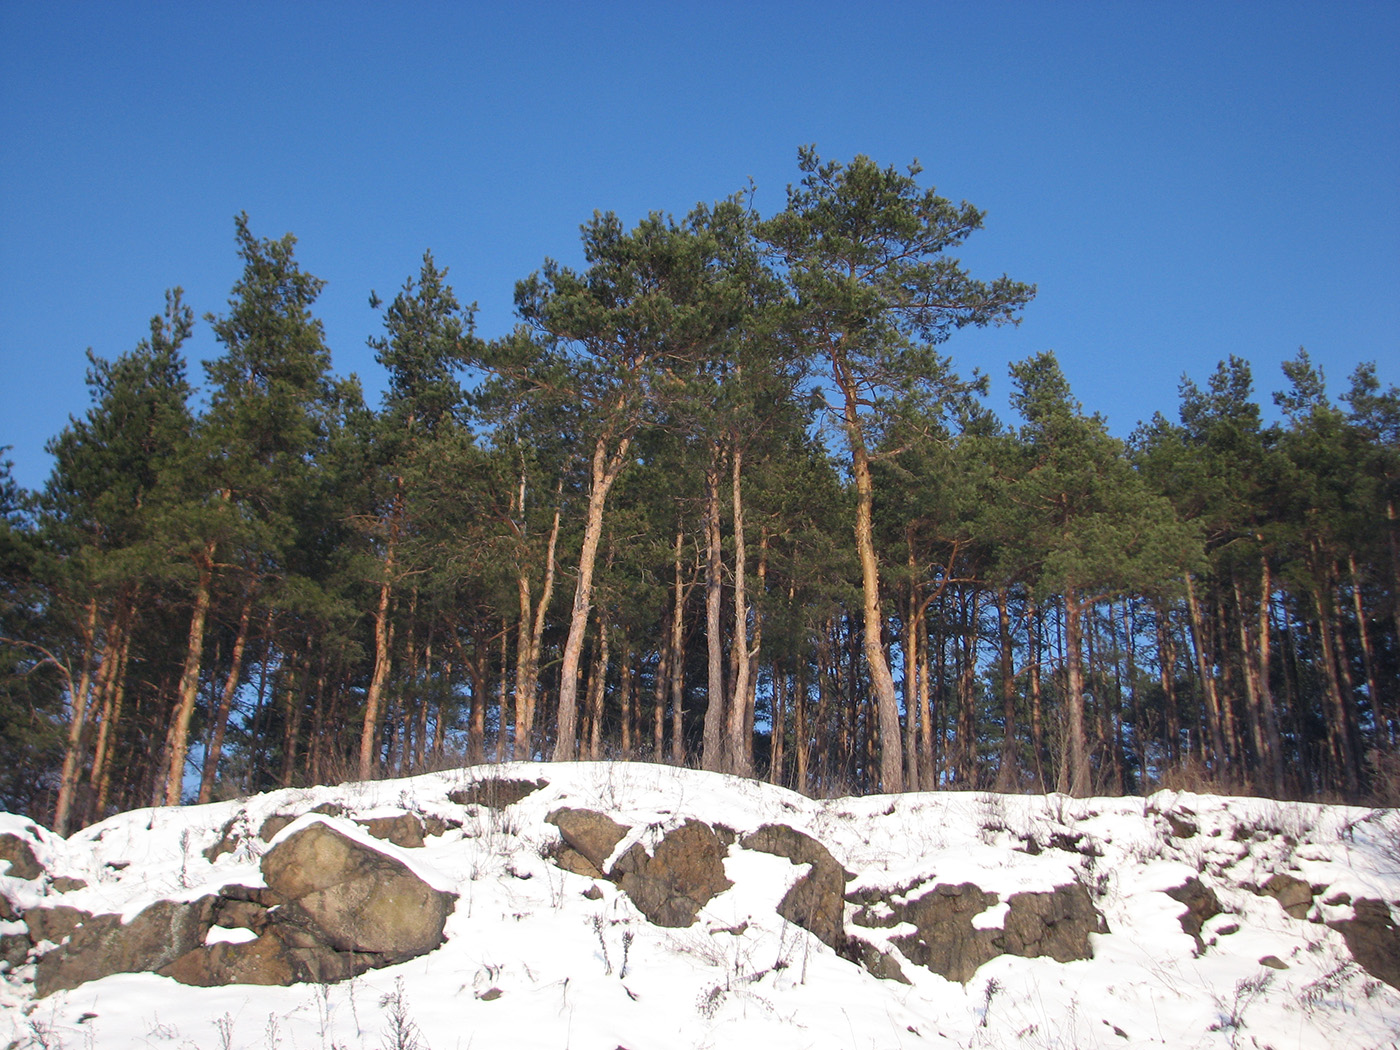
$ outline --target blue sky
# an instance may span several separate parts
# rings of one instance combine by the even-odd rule
[[[992,407],[1008,418],[1006,364],[1048,348],[1057,352],[1078,398],[1122,435],[1157,410],[1174,417],[1181,374],[1203,380],[1230,353],[1252,361],[1261,401],[1283,384],[1278,365],[1305,345],[1339,394],[1357,362],[1376,360],[1384,383],[1400,382],[1400,3],[1384,2],[748,3],[34,3],[0,0],[0,436],[22,485],[40,486],[51,466],[42,445],[87,406],[84,350],[114,358],[140,341],[168,286],[182,285],[197,313],[222,312],[238,270],[232,216],[245,209],[258,236],[296,233],[301,266],[329,282],[318,304],[338,373],[357,372],[375,399],[383,381],[364,340],[379,330],[368,293],[393,293],[431,248],[462,299],[479,301],[479,333],[499,336],[511,326],[513,285],[548,257],[578,261],[578,225],[599,208],[633,221],[652,209],[680,213],[756,182],[759,211],[780,210],[803,143],[836,160],[864,153],[887,165],[921,160],[925,184],[987,210],[986,225],[961,255],[978,276],[1010,275],[1040,286],[1020,328],[959,333],[946,346],[960,367],[993,375]],[[188,348],[194,382],[219,348],[202,322]]]

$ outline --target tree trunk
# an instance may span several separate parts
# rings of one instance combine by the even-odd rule
[[[578,754],[577,727],[577,706],[579,667],[592,599],[593,579],[607,495],[624,466],[631,439],[629,435],[620,439],[614,452],[609,457],[606,437],[597,438],[592,459],[589,496],[583,541],[578,564],[578,575],[568,631],[562,656],[557,723],[558,733],[553,756],[554,761],[572,761]]]
[[[717,444],[712,448],[710,462],[706,474],[706,495],[705,522],[707,559],[705,576],[707,647],[707,703],[704,723],[702,765],[706,770],[719,771],[724,769],[724,701],[725,697],[721,616],[722,586],[722,555],[720,525],[719,470],[720,451]]]
[[[214,716],[211,737],[205,757],[197,803],[207,804],[211,799],[224,737],[233,699],[238,687],[248,634],[253,601],[251,588],[243,604],[237,633],[231,656],[230,666]]]
[[[672,719],[672,737],[671,760],[677,767],[685,763],[683,715],[685,656],[684,619],[685,589],[683,580],[681,556],[683,545],[683,531],[678,527],[675,546],[674,611],[671,619],[670,670],[670,688]]]
[[[844,396],[844,422],[852,459],[852,470],[856,491],[855,539],[861,568],[864,624],[863,649],[875,701],[879,728],[879,791],[896,794],[904,789],[899,742],[901,738],[898,698],[883,643],[884,620],[881,603],[878,566],[873,533],[873,484],[868,453],[858,411],[857,390],[844,358],[839,353],[833,357],[833,370]]]
[[[1003,715],[1003,736],[996,785],[996,791],[1009,792],[1016,790],[1020,779],[1015,755],[1016,733],[1016,700],[1013,652],[1007,589],[1003,587],[996,589],[995,595],[998,617],[999,662]]]
[[[88,603],[82,630],[84,646],[79,682],[75,689],[70,677],[68,681],[71,704],[70,722],[55,808],[54,829],[57,834],[66,836],[83,760],[83,736],[87,721],[87,709],[91,684],[91,669],[96,645],[97,599],[91,598]]]
[[[552,599],[555,579],[557,545],[562,512],[556,504],[547,546],[544,578],[540,598],[532,610],[528,571],[522,568],[518,577],[520,612],[515,693],[515,731],[512,748],[512,758],[527,760],[534,756],[534,724],[538,698],[539,665],[548,608]]]
[[[731,455],[732,519],[734,540],[734,591],[732,647],[736,657],[736,670],[728,722],[728,737],[729,771],[737,776],[752,777],[752,725],[747,716],[750,687],[757,647],[750,649],[749,615],[746,586],[746,544],[741,482],[742,448],[735,441]]]
[[[1069,793],[1075,797],[1086,797],[1090,793],[1091,783],[1084,718],[1084,705],[1081,657],[1082,647],[1081,621],[1083,609],[1074,590],[1067,587],[1064,596],[1064,611],[1065,657],[1067,684],[1068,727]]]
[[[164,797],[165,804],[173,806],[180,804],[188,743],[188,732],[195,706],[200,675],[206,618],[210,605],[215,541],[207,541],[196,559],[197,579],[194,605],[188,635],[185,659],[178,688],[178,698],[169,739],[169,755]]]
[[[1221,722],[1219,698],[1206,649],[1207,642],[1202,614],[1195,595],[1194,577],[1187,573],[1185,580],[1193,646],[1198,674],[1206,704],[1207,726],[1215,763],[1214,770],[1223,787],[1227,755]]]
[[[369,780],[374,771],[374,762],[383,693],[390,671],[393,632],[389,619],[389,613],[396,559],[396,548],[403,501],[402,480],[391,513],[374,623],[375,657],[373,671],[366,695],[366,701],[359,748],[358,776],[361,781]]]

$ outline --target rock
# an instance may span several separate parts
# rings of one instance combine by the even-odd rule
[[[446,917],[454,907],[455,895],[433,889],[398,861],[361,844],[319,821],[306,827],[279,843],[262,858],[261,869],[269,890],[284,902],[278,910],[278,923],[310,930],[321,942],[337,951],[367,953],[380,957],[382,966],[421,955],[441,945]]]
[[[916,932],[891,938],[907,959],[952,980],[965,984],[982,964],[999,954],[992,946],[993,936],[999,931],[975,929],[972,923],[974,917],[998,902],[997,895],[984,892],[970,882],[956,885],[939,884],[929,893],[906,904],[890,903],[897,916],[894,923],[908,922],[917,927]]]
[[[0,963],[8,964],[11,968],[21,965],[26,961],[31,945],[29,937],[23,933],[0,935]]]
[[[278,813],[267,818],[263,823],[259,831],[259,838],[265,842],[270,842],[279,833],[297,819],[297,815]]]
[[[65,893],[87,888],[88,884],[84,879],[65,876],[59,876],[52,879],[51,884],[51,888],[58,893]]]
[[[1047,956],[1060,962],[1093,958],[1089,934],[1108,932],[1105,920],[1094,906],[1085,887],[1076,882],[1056,887],[1049,893],[1019,893],[1011,896],[1001,939],[994,938],[993,943],[1009,954],[1029,958]]]
[[[20,913],[12,902],[4,895],[0,893],[0,920],[5,922],[14,921],[20,918]]]
[[[626,829],[603,814],[588,810],[579,810],[564,808],[549,814],[546,821],[558,827],[566,844],[589,862],[597,872],[602,873],[607,860],[626,833]]]
[[[41,997],[116,973],[160,970],[202,943],[211,923],[215,898],[207,896],[192,902],[161,900],[145,909],[128,923],[122,923],[120,915],[107,914],[90,917],[73,931],[67,944],[46,954],[39,960],[35,981],[36,994]]]
[[[1179,918],[1182,929],[1196,941],[1198,955],[1205,949],[1201,934],[1205,922],[1222,912],[1218,898],[1212,889],[1207,887],[1197,878],[1193,877],[1181,886],[1166,891],[1171,898],[1185,905],[1187,909]]]
[[[1400,931],[1393,921],[1388,904],[1381,900],[1362,898],[1353,903],[1354,918],[1330,923],[1331,927],[1341,933],[1355,961],[1370,974],[1395,988],[1400,989]]]
[[[1045,893],[1016,893],[1009,898],[1003,929],[974,927],[973,918],[1000,902],[998,896],[969,883],[936,885],[932,891],[905,903],[897,891],[890,891],[888,899],[867,893],[863,898],[867,906],[856,913],[855,921],[868,927],[892,927],[905,922],[916,926],[916,932],[890,938],[907,959],[952,980],[966,983],[980,966],[1001,953],[1027,957],[1049,957],[1061,962],[1092,957],[1091,933],[1106,932],[1107,926],[1082,885],[1076,882]]]
[[[541,779],[531,781],[501,778],[490,778],[474,781],[465,787],[448,793],[448,799],[459,805],[481,805],[498,810],[517,803],[534,792],[546,786],[548,781]]]
[[[221,943],[194,948],[162,969],[160,973],[183,984],[202,987],[219,986],[232,983],[258,985],[290,985],[298,978],[287,947],[274,933],[243,944]]]
[[[402,848],[421,848],[424,844],[424,829],[423,822],[416,814],[405,812],[395,816],[357,820],[356,823],[365,828],[371,836],[388,841]]]
[[[64,905],[48,908],[35,908],[26,913],[25,920],[29,928],[31,940],[36,944],[47,941],[57,944],[70,935],[81,925],[93,917],[88,912]]]
[[[784,857],[796,864],[808,864],[812,868],[788,890],[777,909],[780,915],[812,933],[829,946],[841,951],[846,941],[844,913],[846,883],[852,878],[819,840],[785,825],[766,825],[741,839],[742,847]]]
[[[29,880],[38,879],[44,872],[29,842],[12,833],[0,834],[0,862],[8,862],[8,869],[0,872],[12,877]]]
[[[243,837],[242,833],[246,824],[246,818],[244,814],[240,813],[225,823],[216,842],[202,852],[205,858],[212,864],[221,856],[235,852]]]
[[[875,946],[858,937],[847,936],[842,954],[860,965],[875,977],[908,985],[912,983],[905,974],[897,959],[892,953],[879,951]]]
[[[1264,956],[1258,960],[1260,965],[1267,968],[1278,970],[1286,970],[1290,968],[1288,964],[1284,962],[1275,955],[1270,954]]]
[[[1271,877],[1260,890],[1260,894],[1276,898],[1286,914],[1296,919],[1305,919],[1312,905],[1313,897],[1311,888],[1307,882],[1285,873],[1277,873]]]
[[[619,886],[651,922],[664,927],[687,927],[693,924],[700,910],[717,894],[733,885],[724,875],[723,858],[727,850],[712,828],[698,821],[687,820],[683,825],[667,834],[650,857],[640,846],[634,846],[618,861],[615,871],[620,873]]]

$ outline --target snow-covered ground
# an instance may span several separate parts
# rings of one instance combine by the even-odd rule
[[[714,1047],[778,1050],[944,1047],[1109,1048],[1123,1047],[1376,1048],[1400,1046],[1400,992],[1358,967],[1333,922],[1352,918],[1351,900],[1381,899],[1400,915],[1400,812],[1171,793],[1141,799],[946,793],[817,800],[753,781],[645,763],[484,766],[399,780],[285,791],[207,806],[124,813],[62,840],[14,816],[0,816],[0,830],[28,839],[48,873],[36,881],[0,874],[0,890],[19,910],[60,905],[130,917],[160,898],[192,900],[233,883],[262,885],[257,858],[271,846],[253,834],[211,863],[204,857],[232,820],[256,833],[266,818],[336,802],[346,815],[320,818],[407,865],[430,884],[459,894],[441,949],[331,985],[189,987],[150,973],[114,975],[39,999],[33,997],[33,962],[15,967],[0,980],[0,1047],[321,1050],[427,1049],[595,1050]],[[545,817],[561,807],[597,810],[630,829],[613,856],[639,841],[650,848],[687,818],[745,833],[767,824],[786,824],[822,842],[853,877],[848,894],[884,888],[911,899],[937,884],[972,883],[1004,902],[975,919],[983,927],[1000,923],[1009,894],[1082,882],[1110,931],[1091,936],[1093,959],[1067,962],[1002,955],[982,965],[964,986],[902,959],[907,984],[877,978],[776,913],[778,903],[807,867],[735,844],[723,863],[733,887],[712,899],[689,929],[653,926],[614,883],[563,871],[551,861],[561,834]],[[352,821],[406,811],[459,824],[411,849],[370,838]],[[453,803],[447,795],[475,781],[500,777],[548,782],[504,810]],[[1195,877],[1216,893],[1222,908],[1193,939],[1179,922],[1185,907],[1166,893]],[[1306,915],[1295,918],[1257,888],[1287,873],[1315,890]],[[847,925],[887,950],[897,930],[852,927]],[[52,880],[66,876],[88,884],[61,894]],[[0,935],[24,930],[18,921],[0,924]]]

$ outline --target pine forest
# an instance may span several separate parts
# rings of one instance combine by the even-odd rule
[[[324,282],[299,268],[293,236],[264,240],[241,214],[233,227],[242,270],[223,311],[200,319],[174,288],[143,339],[113,361],[89,353],[89,406],[49,443],[53,472],[40,491],[25,491],[0,467],[0,805],[66,833],[121,810],[505,760],[637,759],[734,773],[820,795],[948,789],[1131,795],[1168,787],[1291,798],[1400,803],[1400,391],[1362,362],[1335,394],[1302,349],[1262,397],[1242,356],[1182,381],[1175,402],[1122,440],[1077,401],[1051,351],[1010,364],[1011,404],[989,405],[987,376],[954,367],[958,329],[1016,323],[1036,289],[1012,277],[970,274],[956,254],[984,221],[978,208],[942,198],[910,169],[823,160],[804,148],[782,212],[761,217],[747,192],[628,227],[611,213],[584,223],[580,269],[549,261],[515,285],[516,327],[501,337],[478,336],[472,306],[430,252],[391,300],[373,299],[383,327],[368,340],[386,377],[376,406],[354,378],[337,377],[315,307]],[[209,326],[220,350],[196,379],[181,350],[198,322]]]

